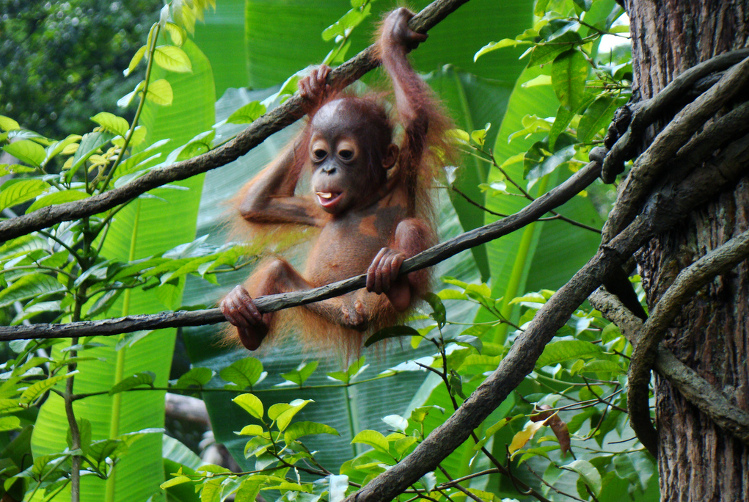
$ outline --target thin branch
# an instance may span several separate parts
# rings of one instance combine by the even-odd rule
[[[555,216],[549,217],[539,218],[538,221],[552,221],[556,220],[563,221],[583,229],[591,231],[600,235],[602,231],[596,228],[576,221],[562,215],[554,211],[550,212]],[[496,212],[482,205],[470,198],[470,197],[455,186],[450,186],[450,190],[454,191],[469,203],[483,211],[498,217],[506,217],[506,214]],[[529,196],[527,198],[532,201],[536,199]]]
[[[543,477],[538,474],[526,463],[526,467],[531,474],[535,476],[538,480],[546,486],[553,490],[561,495],[568,497],[574,500],[577,500],[581,502],[585,502],[584,500],[572,495],[562,491],[557,488],[543,479]]]
[[[451,477],[446,469],[441,465],[437,466],[443,474],[448,480],[449,486],[454,488],[462,492],[469,498],[470,498],[476,502],[485,502],[480,498],[458,483]],[[442,485],[446,488],[447,486]]]
[[[594,181],[600,172],[600,164],[591,162],[561,184],[513,215],[485,226],[474,229],[426,250],[404,261],[399,274],[404,274],[434,265],[460,252],[511,233],[536,220],[551,209],[565,203]],[[163,312],[159,314],[127,316],[122,318],[62,324],[37,324],[29,326],[0,327],[0,341],[37,338],[65,338],[75,336],[109,336],[122,333],[171,327],[193,326],[225,322],[225,318],[218,308],[196,311]],[[264,296],[256,299],[256,305],[261,312],[271,312],[335,297],[365,286],[366,273],[355,277],[310,290]]]
[[[658,435],[650,421],[648,398],[648,386],[650,379],[650,372],[657,355],[657,348],[672,321],[681,311],[683,304],[687,302],[692,295],[718,275],[728,270],[749,256],[749,230],[731,239],[724,244],[713,250],[680,272],[673,283],[664,294],[651,313],[643,328],[643,334],[633,349],[628,375],[629,386],[628,407],[631,424],[639,439],[653,455],[657,456]],[[749,435],[744,435],[744,440],[749,439]]]
[[[224,165],[244,155],[274,133],[291,124],[303,116],[301,96],[295,94],[282,105],[259,118],[225,145],[199,156],[151,171],[139,178],[119,188],[79,201],[45,207],[19,217],[0,222],[0,243],[61,222],[73,220],[100,213],[126,203],[148,191],[168,183],[186,179]],[[370,46],[330,73],[329,82],[337,87],[346,87],[380,64],[374,57],[374,47]],[[410,20],[409,26],[416,31],[425,33],[469,0],[435,0]]]

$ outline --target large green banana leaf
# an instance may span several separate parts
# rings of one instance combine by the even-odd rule
[[[188,190],[160,189],[152,192],[158,198],[141,198],[132,202],[116,216],[103,247],[103,254],[110,259],[131,260],[153,255],[194,239],[195,226],[203,179],[199,176],[176,184]],[[140,123],[148,128],[147,142],[151,143],[164,138],[173,140],[162,149],[164,156],[171,150],[211,127],[214,122],[214,85],[209,62],[192,42],[188,41],[183,48],[189,55],[193,69],[192,74],[173,74],[154,69],[155,79],[168,78],[174,93],[173,106],[163,107],[147,104]],[[85,355],[98,359],[79,363],[80,372],[75,378],[75,393],[104,392],[124,378],[139,372],[150,371],[156,374],[156,386],[165,386],[169,376],[175,333],[173,329],[154,332],[132,345],[116,350],[117,337],[108,337],[95,340],[105,346],[89,349]],[[149,434],[135,442],[115,468],[115,474],[106,482],[92,476],[82,477],[82,501],[144,501],[159,491],[159,484],[164,480],[161,434]],[[76,402],[74,408],[77,417],[91,421],[94,439],[112,438],[124,433],[164,426],[164,392],[138,391],[88,398]],[[67,427],[62,400],[53,393],[42,408],[35,426],[32,445],[35,456],[65,450]],[[126,292],[107,314],[112,317],[129,314],[158,312],[179,305],[179,291],[170,291],[167,296],[155,289],[146,292],[137,290]],[[161,300],[171,296],[170,305],[164,305]]]
[[[245,0],[222,0],[217,2],[214,11],[205,12],[205,22],[195,24],[194,41],[211,62],[216,90],[216,96],[221,96],[228,87],[242,87],[248,84],[247,56],[245,42],[245,24],[244,20]]]
[[[218,3],[215,13],[207,13],[205,24],[196,25],[196,41],[212,62],[219,95],[227,87],[249,86],[258,89],[266,88],[280,83],[299,70],[309,65],[319,64],[335,46],[333,41],[323,41],[321,34],[325,28],[334,23],[351,8],[351,0],[226,0]],[[525,65],[518,60],[521,49],[511,49],[495,52],[491,58],[484,57],[474,63],[473,55],[488,42],[516,36],[518,26],[526,27],[530,24],[532,11],[528,10],[528,0],[471,0],[430,31],[430,39],[413,53],[414,65],[421,71],[428,72],[447,64],[482,77],[512,82]],[[350,34],[349,58],[372,42],[375,26],[382,13],[397,6],[395,2],[379,0],[372,3],[371,16]],[[411,9],[418,11],[430,3],[426,0],[409,2]],[[244,34],[245,46],[237,45]],[[245,17],[240,17],[244,8]]]
[[[469,132],[478,129],[483,129],[493,121],[497,124],[503,115],[514,83],[497,80],[491,80],[455,71],[451,65],[427,75],[427,81],[447,107],[458,128]],[[489,165],[473,155],[464,152],[459,158],[459,163],[452,186],[459,191],[447,190],[464,232],[478,227],[484,224],[485,212],[470,201],[483,204],[484,194],[478,186],[487,180]],[[488,281],[490,273],[486,247],[483,245],[472,248],[471,252],[484,282]],[[498,124],[492,129],[490,126],[486,139],[487,144],[493,144],[498,128]]]

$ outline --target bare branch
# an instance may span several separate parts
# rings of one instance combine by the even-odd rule
[[[458,253],[515,231],[536,220],[552,209],[565,203],[594,181],[600,172],[600,164],[591,162],[560,185],[539,198],[517,213],[488,225],[470,231],[435,246],[404,261],[399,274],[404,274],[434,265]],[[121,318],[60,324],[38,324],[26,326],[0,327],[0,341],[36,338],[65,338],[75,336],[109,336],[128,332],[175,327],[211,324],[225,322],[225,318],[218,308],[198,311],[165,312],[149,315],[134,315]],[[261,312],[270,312],[332,298],[365,286],[366,274],[355,277],[310,290],[265,296],[256,299],[256,305]]]

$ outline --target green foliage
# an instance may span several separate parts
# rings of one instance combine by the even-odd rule
[[[0,93],[3,109],[0,113],[10,115],[23,124],[33,124],[37,131],[48,137],[63,136],[67,130],[86,130],[92,109],[111,109],[129,85],[122,80],[121,73],[131,55],[144,40],[163,2],[156,0],[142,0],[122,2],[113,2],[101,0],[74,0],[66,2],[29,2],[17,0],[1,0],[0,5],[0,31],[3,35],[0,45],[0,79],[3,83]],[[126,114],[132,118],[133,110]]]

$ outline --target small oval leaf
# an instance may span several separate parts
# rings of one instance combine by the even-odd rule
[[[148,87],[146,99],[158,105],[167,106],[173,102],[173,92],[171,86],[167,80],[163,79],[159,79],[151,83]]]
[[[192,68],[190,60],[186,53],[178,47],[171,45],[157,46],[154,52],[154,62],[163,68],[169,71],[181,73],[187,73],[192,71]]]

